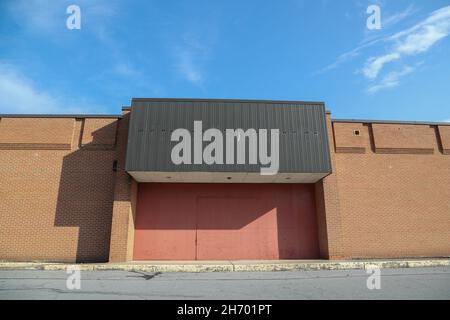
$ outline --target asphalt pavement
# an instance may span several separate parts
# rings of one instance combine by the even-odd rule
[[[115,271],[82,271],[78,274],[76,270],[69,273],[61,271],[23,270],[0,270],[0,299],[155,299],[173,299],[178,300],[213,299],[238,300],[271,299],[305,300],[316,299],[361,299],[365,300],[378,299],[450,299],[450,267],[428,268],[381,269],[368,274],[366,270],[258,272],[158,273]]]

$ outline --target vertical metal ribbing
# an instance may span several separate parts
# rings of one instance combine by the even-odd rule
[[[147,101],[141,100],[133,101],[130,122],[130,133],[126,167],[128,171],[164,171],[245,172],[258,172],[261,165],[250,165],[246,156],[247,161],[246,165],[217,165],[209,166],[205,164],[192,166],[188,165],[176,166],[172,163],[170,158],[171,150],[175,143],[170,141],[171,132],[178,128],[184,128],[193,131],[193,120],[201,120],[203,124],[203,129],[216,128],[222,131],[225,145],[225,129],[268,129],[270,138],[270,129],[280,129],[280,173],[329,173],[331,169],[327,133],[325,109],[324,105],[318,103],[251,101],[201,100],[163,100],[159,101],[152,99]]]

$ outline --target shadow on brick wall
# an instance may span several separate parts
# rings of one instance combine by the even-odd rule
[[[112,166],[116,160],[116,143],[117,121],[98,128],[89,133],[85,133],[84,127],[85,119],[78,119],[81,132],[77,150],[64,157],[62,165],[54,226],[61,227],[78,227],[78,236],[72,240],[76,243],[76,256],[69,250],[63,253],[62,260],[74,262],[107,262],[109,257],[109,251],[114,192],[115,173]],[[83,134],[92,135],[87,143],[83,144]]]

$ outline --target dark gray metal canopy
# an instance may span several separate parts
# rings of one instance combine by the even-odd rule
[[[132,104],[126,163],[126,169],[137,181],[192,182],[246,182],[250,183],[267,182],[283,182],[288,183],[315,182],[332,172],[331,168],[324,103],[318,102],[236,100],[180,99],[133,99]],[[187,164],[175,165],[171,159],[171,150],[179,142],[171,141],[171,135],[174,130],[184,128],[193,133],[194,121],[202,121],[203,131],[212,128],[220,129],[223,133],[227,129],[256,129],[279,130],[279,173],[275,176],[260,176],[260,164],[197,164]],[[209,144],[205,141],[203,147]]]

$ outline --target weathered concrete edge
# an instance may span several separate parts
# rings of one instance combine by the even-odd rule
[[[253,263],[225,262],[216,264],[212,263],[204,264],[182,264],[159,263],[155,264],[137,263],[119,263],[115,264],[111,263],[95,264],[77,264],[82,271],[101,271],[112,270],[154,272],[188,272],[192,273],[205,272],[257,272],[280,271],[298,271],[303,270],[307,271],[330,270],[352,270],[359,269],[361,270],[379,268],[381,269],[386,268],[394,269],[401,268],[412,268],[441,267],[450,266],[450,259],[430,259],[428,260],[409,260],[341,261],[307,262]],[[72,266],[75,264],[57,263],[38,263],[40,262],[28,263],[0,262],[0,270],[66,270],[68,266]]]

